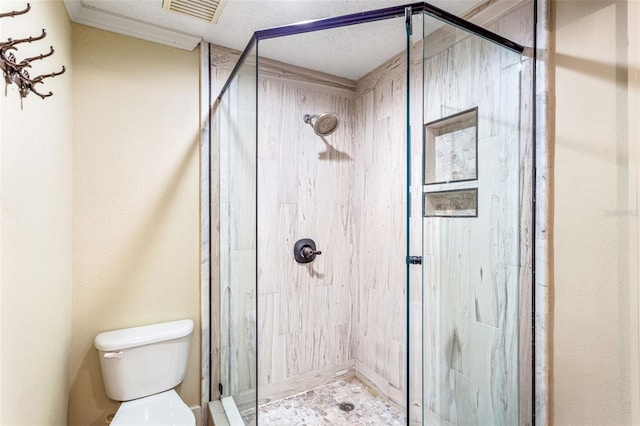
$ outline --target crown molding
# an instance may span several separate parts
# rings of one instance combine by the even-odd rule
[[[191,51],[200,43],[201,37],[188,34],[160,27],[84,5],[81,0],[63,0],[70,18],[73,22],[128,36],[162,44],[173,47]]]

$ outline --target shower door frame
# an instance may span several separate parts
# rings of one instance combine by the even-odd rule
[[[458,28],[493,42],[518,53],[523,53],[525,48],[521,45],[437,7],[424,2],[414,3],[336,17],[310,21],[255,31],[242,53],[228,80],[221,89],[217,99],[218,101],[229,87],[233,79],[259,41],[274,38],[324,30],[406,16],[409,9],[411,15],[425,14]]]
[[[258,42],[262,40],[323,30],[395,18],[404,16],[408,23],[413,15],[423,14],[482,38],[488,40],[516,53],[522,54],[525,50],[523,46],[508,39],[441,9],[424,2],[396,6],[332,18],[322,19],[257,31],[253,35],[243,51],[216,99],[216,103],[220,101],[248,57],[252,52],[257,55]],[[406,256],[407,270],[406,293],[407,307],[407,318],[409,318],[410,303],[409,284],[410,250],[409,220],[407,220],[407,249]],[[410,383],[409,352],[409,328],[407,324],[407,367],[406,371],[407,401],[407,416],[409,416]],[[206,388],[210,401],[216,393],[210,375],[203,379],[203,400],[207,399],[204,395]],[[203,152],[207,152],[210,161],[211,144],[210,121],[207,127]],[[532,161],[533,187],[531,192],[535,194],[535,127],[531,126],[534,153]],[[207,274],[203,273],[207,281],[208,293],[213,294],[213,274],[210,267]],[[409,110],[407,110],[407,156],[410,160],[410,127]],[[212,363],[217,361],[211,357],[212,352],[209,348],[207,357],[208,365],[203,365],[203,371],[212,372]],[[209,304],[207,313],[209,326],[208,332],[215,329],[213,322],[212,308]],[[533,217],[531,235],[535,237],[535,198],[531,205],[531,213]],[[209,234],[208,241],[211,243],[212,215],[210,207],[207,227]],[[532,354],[531,365],[531,373],[534,377],[535,355]],[[531,399],[535,396],[535,381],[532,380]],[[534,65],[533,80],[535,93],[535,48],[533,53]],[[410,36],[408,35],[407,50],[407,58],[410,54]],[[209,94],[208,104],[206,109],[207,113],[213,104]],[[210,120],[215,108],[214,106],[206,117]],[[535,98],[534,101],[532,122],[535,121]],[[530,421],[535,423],[534,414],[532,409]],[[207,50],[206,55],[209,60],[209,71],[211,54]],[[521,424],[529,424],[521,415]],[[407,182],[407,195],[410,195],[409,182]],[[407,109],[409,104],[409,91],[407,91]],[[211,189],[211,174],[207,180]],[[258,317],[257,300],[256,302],[256,318]],[[256,372],[259,367],[256,356]],[[534,0],[533,4],[536,8],[538,3]],[[411,162],[409,160],[406,168],[410,167]],[[211,164],[206,168],[211,172]],[[211,199],[207,205],[212,206]],[[534,40],[535,36],[535,21],[534,23]],[[408,65],[407,73],[411,72]],[[211,253],[210,245],[207,252]],[[410,85],[409,78],[406,86]],[[533,305],[530,311],[534,311]],[[535,286],[532,281],[531,287]],[[213,261],[206,264],[211,265]],[[407,207],[409,211],[409,202]]]

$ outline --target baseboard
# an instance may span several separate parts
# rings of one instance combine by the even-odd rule
[[[355,360],[355,371],[356,377],[376,392],[384,399],[394,404],[403,411],[406,412],[406,393],[390,384],[390,382],[382,376],[377,373],[373,370],[359,362]]]

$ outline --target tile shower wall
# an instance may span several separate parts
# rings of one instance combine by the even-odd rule
[[[260,361],[258,372],[259,396],[261,402],[277,399],[315,387],[352,369],[351,324],[355,286],[359,281],[360,266],[357,262],[359,211],[359,190],[355,182],[358,160],[353,143],[353,96],[351,91],[332,91],[322,86],[303,84],[270,78],[261,74],[259,80],[258,212],[258,310],[260,318],[258,326],[258,354]],[[324,139],[316,135],[311,127],[303,121],[304,114],[320,114],[329,111],[336,112],[341,122],[336,133]],[[300,238],[313,238],[321,253],[313,263],[297,264],[293,257],[293,244]]]
[[[258,313],[258,381],[260,403],[278,399],[318,386],[339,377],[357,374],[380,393],[400,405],[405,405],[405,350],[404,203],[405,150],[404,133],[404,60],[395,59],[356,83],[339,79],[339,87],[273,78],[269,73],[261,73],[258,86],[259,114],[258,183]],[[252,388],[252,361],[231,355],[244,344],[227,334],[228,325],[221,324],[221,376],[230,375],[232,391]],[[240,296],[222,304],[223,309],[232,309],[232,325],[249,331],[255,324],[255,309],[247,287],[243,303]],[[303,120],[303,115],[326,112],[335,111],[342,120],[338,132],[324,139],[318,137]],[[300,265],[293,260],[293,245],[298,238],[314,238],[322,253],[312,264]],[[214,67],[217,76],[221,67],[232,65],[236,54],[214,45],[214,55],[221,60]],[[232,250],[220,254],[222,266],[232,256],[234,244],[224,238],[231,234],[222,219],[220,229],[221,247],[231,246]],[[220,211],[223,218],[232,195],[224,190],[224,178],[221,182]],[[255,271],[249,262],[240,268],[248,274],[242,281],[250,282]],[[220,289],[223,302],[228,299],[230,289]],[[228,155],[228,147],[221,146],[221,156]],[[237,369],[237,376],[228,373]]]
[[[397,58],[360,80],[351,93],[264,77],[260,78],[259,97],[260,136],[258,160],[259,182],[258,254],[259,368],[259,397],[261,402],[280,398],[312,388],[343,375],[356,373],[385,397],[400,405],[405,406],[405,336],[406,330],[404,242],[405,134],[404,104],[405,100],[404,60]],[[304,114],[335,111],[342,121],[338,132],[322,140],[302,119]],[[293,244],[298,238],[312,237],[323,254],[310,264],[298,265],[292,258]]]
[[[519,192],[519,73],[518,55],[504,53],[501,48],[477,38],[467,38],[428,60],[425,69],[426,75],[437,77],[426,79],[426,122],[478,106],[478,217],[471,219],[449,218],[424,218],[424,360],[424,408],[428,418],[432,416],[450,424],[488,424],[505,425],[518,423],[518,378]]]
[[[361,200],[359,216],[360,236],[358,245],[361,271],[358,284],[355,290],[352,345],[356,371],[384,396],[406,409],[406,329],[407,325],[406,294],[406,171],[406,57],[402,54],[381,66],[358,81],[356,93],[356,145],[359,165],[356,183]]]

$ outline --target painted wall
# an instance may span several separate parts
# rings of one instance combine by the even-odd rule
[[[627,127],[629,122],[638,123],[638,117],[627,116],[627,79],[626,58],[627,43],[626,2],[580,2],[564,1],[552,3],[555,79],[552,83],[555,89],[554,243],[553,376],[553,395],[552,418],[555,425],[617,425],[630,424],[630,350],[632,340],[637,344],[637,336],[631,340],[629,300],[630,294],[628,242],[630,220],[637,221],[637,207],[628,204],[628,150]],[[628,35],[638,40],[638,33]]]
[[[115,412],[118,404],[105,396],[96,350],[93,346],[93,338],[102,331],[191,317],[195,322],[187,377],[178,390],[187,404],[193,407],[200,404],[199,262],[199,179],[198,174],[199,118],[199,55],[197,51],[187,52],[74,24],[73,31],[74,104],[73,183],[73,271],[72,333],[70,368],[69,425],[103,425],[106,415]]]
[[[26,15],[0,20],[0,39],[29,37],[39,35],[42,28],[46,28],[48,35],[44,41],[21,45],[16,55],[20,59],[48,52],[49,46],[54,46],[56,54],[36,64],[29,70],[32,76],[59,70],[63,64],[68,70],[65,75],[47,81],[38,87],[46,93],[51,90],[55,96],[43,100],[32,94],[26,97],[22,111],[16,85],[8,86],[6,96],[0,94],[0,247],[0,425],[65,425],[67,412],[68,362],[71,341],[72,247],[71,232],[72,144],[72,92],[71,25],[62,1],[31,0],[32,10]],[[25,9],[25,2],[2,1],[0,12]]]

